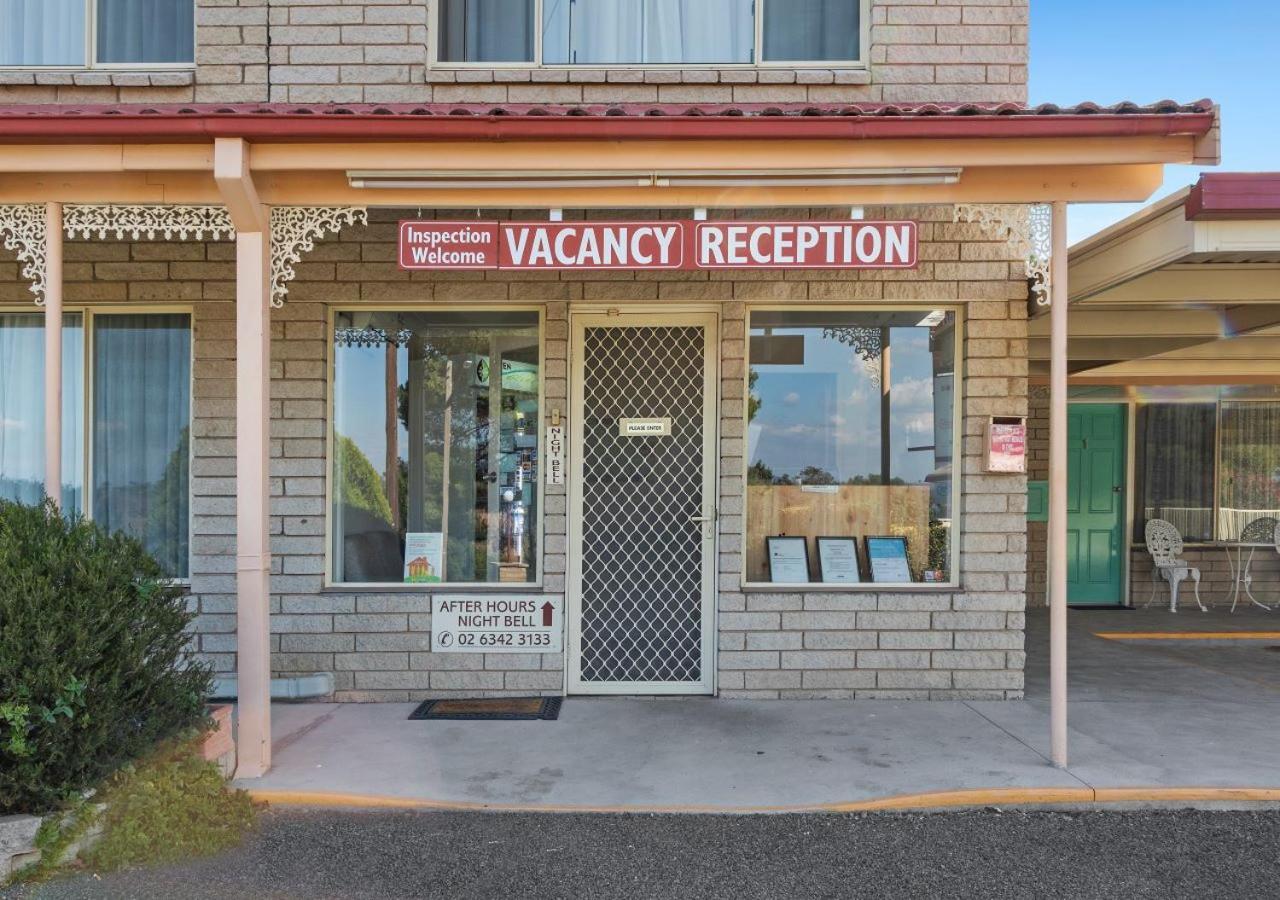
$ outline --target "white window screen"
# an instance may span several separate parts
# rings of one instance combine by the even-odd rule
[[[772,0],[765,3],[764,34],[764,61],[846,61],[860,59],[860,0]]]

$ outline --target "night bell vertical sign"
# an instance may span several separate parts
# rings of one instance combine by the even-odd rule
[[[565,481],[565,443],[566,439],[564,425],[558,422],[547,426],[545,470],[548,485],[563,485]]]

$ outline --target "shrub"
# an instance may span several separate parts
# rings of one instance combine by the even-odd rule
[[[212,674],[189,655],[186,627],[191,622],[182,587],[171,582],[138,541],[81,519],[65,520],[51,503],[29,507],[0,500],[0,814],[50,811],[152,748],[156,742],[201,722]]]

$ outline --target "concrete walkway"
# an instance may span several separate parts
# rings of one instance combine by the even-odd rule
[[[732,701],[709,699],[568,699],[558,722],[410,722],[411,704],[277,704],[273,709],[276,739],[274,768],[265,778],[241,783],[271,799],[325,801],[307,794],[358,795],[375,804],[399,801],[501,808],[673,809],[737,810],[819,808],[906,797],[904,806],[954,802],[958,799],[919,797],[936,792],[975,791],[969,802],[1078,801],[1126,798],[1107,789],[1234,788],[1271,789],[1268,798],[1280,800],[1280,656],[1266,648],[1280,640],[1179,642],[1108,640],[1094,636],[1098,631],[1280,630],[1280,616],[1150,612],[1071,612],[1071,768],[1057,771],[1048,761],[1046,618],[1035,610],[1028,617],[1027,700],[1018,702]]]

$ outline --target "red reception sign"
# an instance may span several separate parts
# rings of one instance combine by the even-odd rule
[[[804,268],[811,269],[910,269],[918,265],[918,227],[916,222],[813,221],[807,222],[701,221],[667,220],[624,222],[473,222],[401,221],[400,226],[399,265],[408,270],[493,269],[511,270]]]

